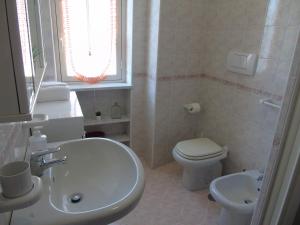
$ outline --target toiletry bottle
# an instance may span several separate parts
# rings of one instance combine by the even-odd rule
[[[102,116],[100,115],[102,115],[100,111],[98,111],[94,114],[96,115],[96,120],[100,121],[102,118]]]
[[[120,106],[116,101],[111,108],[111,118],[114,119],[121,119],[121,108]]]
[[[35,152],[45,150],[47,149],[47,136],[42,134],[40,130],[43,127],[38,126],[33,128],[33,133],[31,137],[29,139],[29,148],[31,152]]]

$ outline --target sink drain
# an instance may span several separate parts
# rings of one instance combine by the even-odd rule
[[[244,203],[246,204],[250,204],[254,201],[250,200],[244,200]]]
[[[82,200],[83,194],[79,193],[75,193],[73,194],[69,197],[70,201],[70,202],[76,204],[74,203],[78,203]]]

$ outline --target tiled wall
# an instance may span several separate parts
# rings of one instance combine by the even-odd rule
[[[279,110],[259,104],[259,100],[265,98],[272,98],[279,103],[281,102],[287,83],[291,61],[298,37],[299,25],[294,24],[299,1],[294,0],[284,1],[271,0],[269,6],[267,1],[258,0],[244,1],[226,1],[225,6],[223,0],[206,1],[206,17],[205,53],[204,76],[201,80],[200,85],[202,93],[200,98],[204,108],[199,124],[199,133],[203,133],[220,144],[228,146],[230,151],[229,158],[225,160],[226,172],[234,172],[244,168],[248,169],[255,168],[264,169],[266,165],[271,148],[278,117]],[[228,72],[225,67],[227,52],[232,49],[241,50],[247,52],[253,52],[259,54],[258,67],[255,76],[249,77]],[[231,7],[230,2],[234,3],[237,7]]]
[[[198,114],[193,115],[189,114],[184,110],[183,105],[189,103],[198,101],[200,89],[199,88],[199,77],[183,78],[178,78],[175,77],[167,80],[158,80],[157,84],[156,103],[155,138],[153,152],[153,166],[155,167],[173,160],[171,152],[176,143],[180,141],[196,137],[197,133],[199,116]]]
[[[159,42],[158,55],[158,66],[157,73],[158,79],[177,76],[183,77],[187,75],[198,74],[202,72],[203,42],[203,20],[204,0],[198,0],[184,1],[180,0],[162,0],[160,4]]]
[[[154,121],[152,131],[152,145],[150,146],[151,158],[151,166],[156,167],[172,160],[171,151],[177,142],[185,139],[195,137],[197,130],[198,117],[194,115],[187,115],[183,108],[184,104],[193,102],[198,100],[199,86],[199,75],[202,71],[201,59],[203,46],[201,40],[201,31],[203,27],[202,19],[203,1],[195,1],[165,0],[160,2],[160,6],[156,8],[156,22],[152,23],[154,27],[150,28],[150,35],[154,35],[152,30],[158,30],[157,35],[149,39],[151,44],[156,43],[157,51],[153,55],[149,54],[149,61],[150,67],[148,80],[149,88],[148,102],[152,101],[154,106],[152,121]],[[151,50],[156,49],[150,47]],[[154,72],[152,68],[156,68]]]
[[[201,92],[200,96],[203,109],[199,122],[199,135],[203,134],[221,145],[227,145],[229,149],[229,156],[225,161],[226,172],[232,172],[239,171],[244,168],[249,169],[257,168],[262,169],[265,167],[268,159],[268,154],[271,149],[279,110],[270,108],[263,105],[259,104],[259,100],[265,97],[239,88],[233,84],[225,84],[221,81],[214,80],[203,78],[200,83]]]
[[[203,42],[204,42],[205,61],[204,62],[204,73],[218,77],[224,77],[228,80],[236,82],[238,81],[243,82],[247,77],[232,73],[227,72],[225,66],[226,61],[225,60],[229,51],[234,49],[246,52],[255,53],[259,53],[260,46],[265,20],[267,0],[231,0],[227,1],[217,0],[211,1],[205,0],[205,10],[204,21],[205,25]]]
[[[121,114],[124,115],[128,116],[129,114],[129,110],[130,110],[128,106],[129,100],[128,91],[126,90],[118,90],[104,91],[98,90],[100,91],[89,91],[77,92],[77,96],[79,100],[82,110],[83,114],[86,119],[96,119],[95,114],[98,110],[99,111],[103,114],[101,115],[106,118],[111,116],[111,107],[112,107],[114,103],[118,103],[120,106],[121,110]]]
[[[292,5],[297,3],[297,1],[291,0],[285,1],[271,0],[269,5],[267,0],[252,0],[248,1],[240,0],[230,0],[225,2],[221,0],[210,1],[206,0],[205,19],[205,60],[204,73],[253,88],[282,96],[284,92],[289,67],[288,63],[290,60],[293,47],[290,45],[295,43],[297,29],[291,21],[293,16],[287,11],[291,7],[295,9]],[[252,77],[243,76],[228,72],[225,67],[226,58],[228,51],[233,49],[259,54],[259,61],[256,75]]]
[[[273,137],[278,111],[259,104],[260,98],[273,97],[277,102],[281,100],[286,84],[293,50],[296,42],[299,26],[295,21],[299,21],[298,0],[191,0],[187,1],[177,0],[134,0],[133,5],[132,65],[133,81],[131,115],[132,113],[132,148],[140,155],[145,157],[151,166],[157,166],[172,160],[171,151],[176,142],[203,134],[211,138],[221,145],[226,144],[230,150],[230,155],[225,165],[228,171],[235,171],[244,168],[261,168],[265,166]],[[255,76],[249,77],[228,72],[225,67],[227,52],[232,49],[259,54],[258,68]],[[202,103],[203,111],[198,115],[189,115],[183,109],[182,105],[194,101]]]
[[[5,164],[12,161],[19,160],[23,160],[26,149],[29,132],[28,129],[22,128],[22,125],[19,123],[14,124],[10,123],[8,124],[0,124],[0,167]],[[3,225],[8,225],[10,213],[6,213],[4,214],[0,214],[0,224]]]
[[[226,171],[231,172],[247,168],[264,168],[268,159],[268,154],[271,148],[279,111],[259,104],[260,98],[272,98],[280,104],[287,82],[292,54],[296,43],[298,32],[298,25],[293,22],[297,19],[297,0],[281,1],[271,0],[269,6],[267,0],[213,0],[194,0],[190,1],[170,0],[152,0],[148,6],[149,13],[148,30],[148,50],[146,60],[149,70],[137,69],[140,75],[146,72],[149,76],[146,80],[141,76],[136,76],[134,89],[141,95],[135,99],[146,111],[139,110],[139,116],[135,127],[137,132],[133,136],[135,143],[140,141],[139,148],[143,148],[143,139],[140,131],[144,131],[146,139],[150,142],[144,152],[148,156],[150,164],[155,167],[172,160],[171,150],[178,141],[203,135],[207,136],[214,140],[221,145],[228,145],[230,152],[230,156],[225,162]],[[225,66],[227,54],[232,49],[251,53],[255,53],[259,55],[258,67],[255,76],[249,77],[228,72]],[[203,111],[198,115],[190,115],[185,112],[182,105],[193,101],[202,103]],[[145,32],[144,27],[140,32]]]
[[[132,147],[134,151],[145,158],[150,159],[150,132],[151,122],[150,113],[151,109],[150,107],[151,105],[149,101],[147,101],[147,91],[148,85],[147,78],[147,74],[148,66],[147,68],[148,52],[148,36],[149,12],[150,14],[149,8],[153,1],[142,0],[134,1],[133,18],[133,53],[132,57],[133,69],[133,81],[131,113],[132,117],[132,122],[131,126],[132,132]]]

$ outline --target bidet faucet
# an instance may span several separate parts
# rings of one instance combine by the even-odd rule
[[[50,149],[34,152],[31,155],[30,163],[32,176],[33,175],[38,176],[42,176],[44,171],[49,168],[55,165],[62,164],[66,162],[67,158],[67,156],[65,156],[61,159],[53,159],[47,160],[43,157],[46,155],[57,152],[61,150],[60,148],[52,148],[54,149]]]
[[[257,178],[257,180],[258,182],[263,180],[264,175],[263,177],[263,175],[259,175]]]

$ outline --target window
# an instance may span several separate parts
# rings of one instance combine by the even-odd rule
[[[60,60],[61,76],[63,81],[84,81],[90,83],[95,83],[105,78],[105,81],[111,81],[120,82],[125,80],[124,69],[124,51],[122,51],[122,42],[124,30],[124,8],[125,0],[57,0],[56,4],[58,19],[59,50]]]
[[[20,36],[22,55],[23,64],[24,68],[24,71],[26,79],[30,80],[32,78],[33,74],[31,58],[30,44],[29,33],[27,14],[26,8],[27,6],[25,0],[17,0],[16,3],[17,7],[18,21]]]

